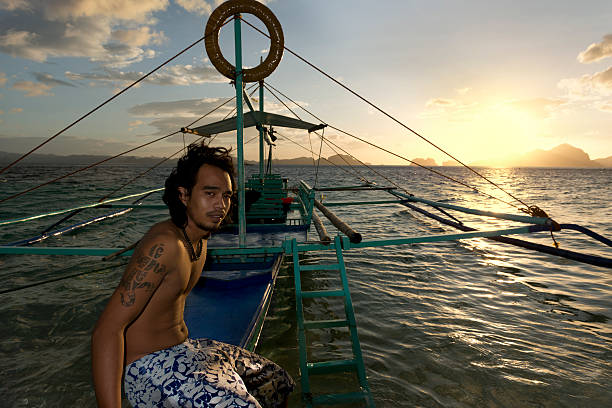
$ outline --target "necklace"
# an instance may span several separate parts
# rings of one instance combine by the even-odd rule
[[[198,250],[197,255],[190,240],[187,235],[185,228],[181,228],[186,242],[190,251],[190,257],[192,262],[199,260],[202,254],[203,245],[202,243],[202,239],[199,240],[197,246]]]

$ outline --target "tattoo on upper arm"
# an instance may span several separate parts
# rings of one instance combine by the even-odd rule
[[[161,257],[164,251],[164,244],[154,244],[149,251],[149,256],[145,255],[140,256],[136,261],[136,267],[125,274],[120,283],[121,293],[121,304],[127,307],[133,305],[136,299],[136,289],[145,289],[145,292],[152,292],[155,288],[153,283],[149,281],[145,281],[147,274],[151,271],[156,274],[164,274],[168,267],[157,260]]]

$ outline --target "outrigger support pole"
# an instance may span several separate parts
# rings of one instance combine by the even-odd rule
[[[335,227],[346,235],[349,239],[351,243],[359,243],[363,240],[361,234],[355,231],[321,203],[317,200],[313,200],[315,205],[332,223]],[[313,221],[315,214],[313,211]]]

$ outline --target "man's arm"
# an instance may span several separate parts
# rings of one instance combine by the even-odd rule
[[[169,272],[169,261],[173,259],[176,246],[169,237],[159,236],[155,239],[143,239],[136,249],[128,265],[119,285],[111,296],[94,329],[92,336],[92,369],[97,401],[100,407],[121,407],[121,381],[124,365],[124,336],[126,327],[136,319],[146,306],[149,300],[164,278]]]

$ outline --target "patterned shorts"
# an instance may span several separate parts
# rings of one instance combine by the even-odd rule
[[[124,384],[126,396],[134,408],[154,407],[219,408],[270,408],[280,406],[294,387],[295,383],[286,371],[271,361],[239,347],[208,339],[187,339],[184,343],[146,355],[126,366]]]

